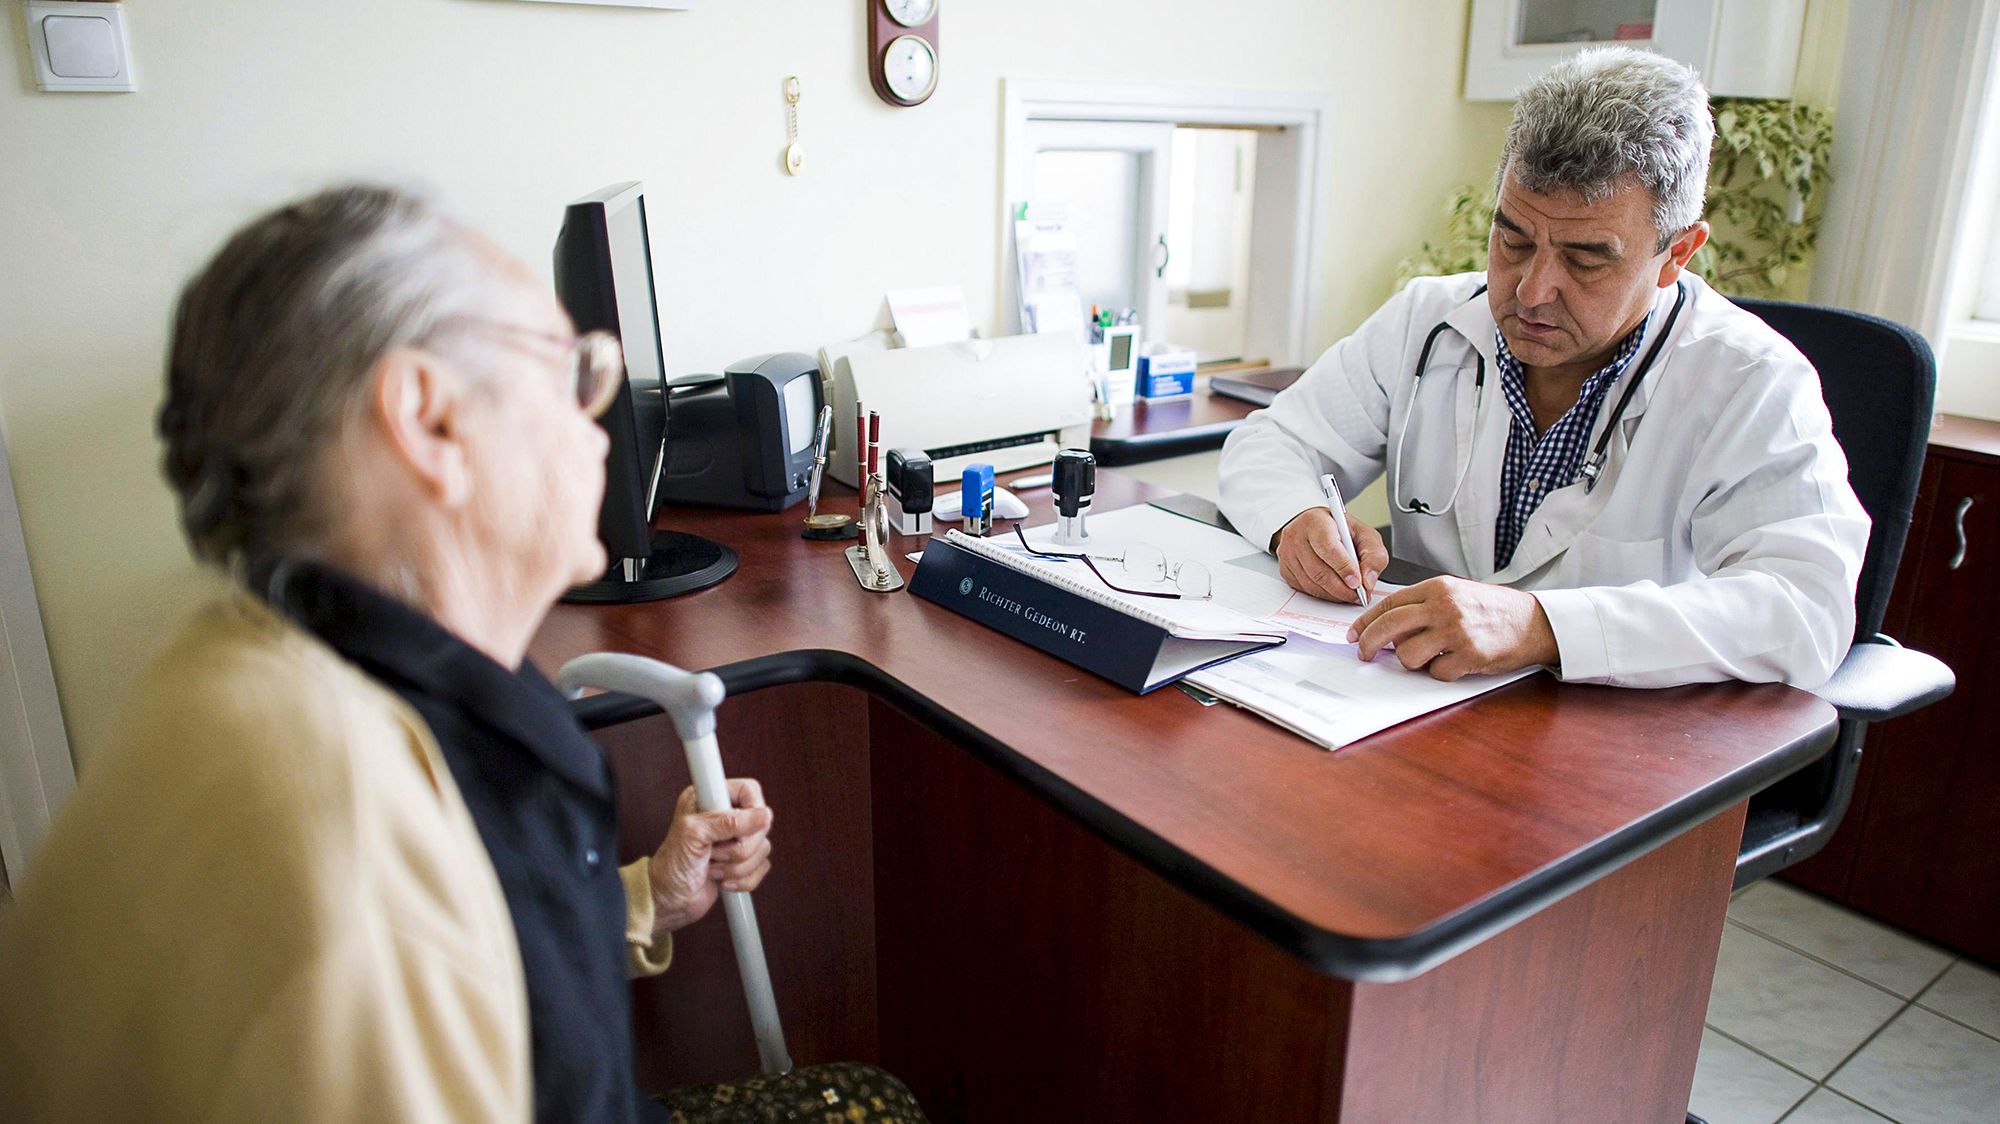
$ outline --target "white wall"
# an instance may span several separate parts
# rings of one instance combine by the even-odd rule
[[[863,0],[706,0],[687,13],[482,0],[185,0],[126,5],[141,92],[124,96],[35,93],[16,2],[0,12],[0,401],[67,722],[81,761],[105,738],[112,709],[174,617],[207,588],[180,545],[151,430],[168,314],[178,286],[229,230],[259,209],[337,177],[380,176],[434,187],[466,218],[543,270],[563,202],[603,183],[637,177],[648,184],[669,371],[705,370],[758,350],[811,347],[870,328],[886,287],[956,281],[993,326],[1001,245],[999,131],[1001,77],[1176,83],[1340,94],[1336,200],[1316,338],[1329,343],[1388,294],[1392,263],[1439,227],[1438,203],[1448,186],[1488,175],[1508,110],[1459,100],[1466,0],[1247,0],[1225,5],[1189,0],[990,0],[944,4],[940,92],[924,107],[892,110],[874,97],[865,78]],[[803,177],[783,175],[785,75],[802,77]]]

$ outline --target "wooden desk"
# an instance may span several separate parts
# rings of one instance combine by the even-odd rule
[[[737,548],[743,568],[721,586],[666,604],[557,609],[533,649],[543,667],[597,649],[641,652],[685,666],[715,666],[731,684],[720,740],[733,773],[759,776],[777,810],[774,874],[757,896],[787,1030],[800,1063],[848,1058],[879,1062],[909,1081],[936,1120],[1678,1121],[1687,1101],[1747,795],[1819,754],[1833,738],[1833,711],[1801,691],[1732,685],[1644,692],[1565,686],[1540,676],[1328,754],[1228,705],[1205,709],[1171,688],[1140,698],[908,594],[863,594],[833,545],[800,542],[796,516],[679,513],[671,521]],[[656,1085],[745,1075],[756,1062],[722,922],[711,918],[680,936],[672,972],[634,986],[642,1078]],[[602,730],[620,778],[622,840],[628,859],[655,846],[685,774],[662,718]],[[1148,499],[1146,487],[1105,472],[1097,504],[1106,509]]]

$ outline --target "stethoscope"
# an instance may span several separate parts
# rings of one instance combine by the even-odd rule
[[[1686,286],[1676,283],[1677,295],[1667,320],[1619,398],[1591,453],[1578,473],[1585,481],[1586,494],[1594,490],[1608,458],[1608,446],[1635,392],[1648,373],[1663,345],[1672,332],[1686,299]],[[1421,381],[1437,339],[1451,324],[1442,320],[1430,330],[1422,347],[1413,373],[1410,403],[1393,455],[1393,478],[1399,482],[1403,479],[1403,452],[1421,388]],[[1440,517],[1452,510],[1469,475],[1474,459],[1469,450],[1449,497],[1441,506],[1433,506],[1414,496],[1407,503],[1392,496],[1392,502],[1399,512]],[[1486,366],[1483,355],[1475,349],[1476,368],[1473,431],[1475,444],[1482,412]],[[1475,298],[1488,290],[1482,283],[1467,300]]]

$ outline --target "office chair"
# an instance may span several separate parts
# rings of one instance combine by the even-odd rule
[[[1836,438],[1849,462],[1849,482],[1872,522],[1856,593],[1856,629],[1851,649],[1829,681],[1814,693],[1834,706],[1839,716],[1836,742],[1828,754],[1750,799],[1734,882],[1738,890],[1813,855],[1830,840],[1851,802],[1867,725],[1918,710],[1949,695],[1956,683],[1952,670],[1933,656],[1907,649],[1880,632],[1912,517],[1932,416],[1936,369],[1932,351],[1921,335],[1898,323],[1848,310],[1799,303],[1739,299],[1738,306],[1760,317],[1797,347],[1817,369]],[[1707,1124],[1690,1112],[1686,1124]]]
[[[1905,648],[1880,632],[1912,517],[1932,416],[1936,364],[1925,338],[1901,324],[1856,312],[1807,304],[1745,299],[1735,303],[1764,320],[1797,347],[1817,368],[1835,436],[1849,462],[1849,483],[1873,522],[1856,593],[1856,629],[1851,649],[1828,683],[1814,692],[1834,706],[1840,716],[1836,741],[1829,754],[1750,799],[1735,881],[1739,889],[1819,852],[1837,828],[1851,800],[1867,724],[1903,715],[1946,697],[1956,686],[1952,670],[1936,658]]]

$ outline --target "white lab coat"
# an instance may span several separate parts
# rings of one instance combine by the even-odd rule
[[[1833,436],[1815,370],[1788,340],[1685,272],[1687,300],[1673,332],[1625,411],[1599,485],[1588,493],[1581,481],[1549,493],[1529,521],[1509,566],[1496,572],[1494,540],[1509,419],[1495,356],[1495,325],[1479,273],[1416,280],[1322,356],[1297,383],[1231,433],[1221,459],[1220,506],[1244,535],[1262,546],[1297,513],[1323,502],[1317,477],[1331,471],[1349,497],[1387,471],[1391,500],[1442,506],[1470,455],[1470,473],[1452,511],[1438,517],[1392,510],[1394,554],[1445,572],[1534,591],[1552,624],[1564,679],[1646,687],[1731,679],[1819,686],[1844,658],[1855,624],[1854,593],[1870,524],[1847,482],[1847,462]],[[1637,356],[1609,391],[1591,432],[1590,449],[1668,318],[1676,290],[1662,289]],[[1411,375],[1427,333],[1444,321],[1421,383]],[[1486,363],[1485,402],[1475,418],[1475,350]],[[1390,462],[1408,421],[1400,478]]]

